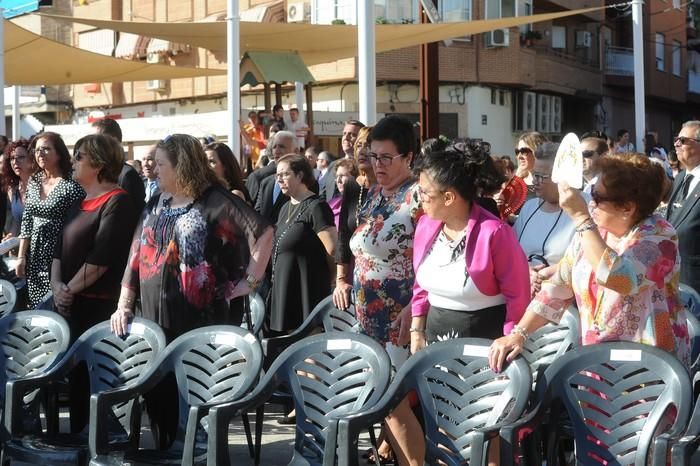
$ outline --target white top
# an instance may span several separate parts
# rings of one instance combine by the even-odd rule
[[[560,209],[553,212],[546,212],[541,207],[544,201],[539,198],[533,198],[524,204],[513,227],[520,244],[528,258],[533,254],[543,255],[550,265],[556,265],[563,256],[575,233],[575,225],[569,216]],[[542,261],[533,260],[530,264],[538,264]],[[591,196],[584,195],[587,201]]]
[[[305,137],[309,130],[308,124],[299,119],[295,122],[289,121],[288,125],[289,131],[294,132],[297,138],[298,147],[302,149],[305,148]]]
[[[505,297],[501,294],[493,296],[488,296],[481,293],[467,273],[464,247],[460,245],[462,237],[451,242],[441,230],[432,247],[424,259],[417,272],[416,279],[420,286],[427,291],[430,304],[437,307],[457,311],[475,311],[498,305],[505,304]]]

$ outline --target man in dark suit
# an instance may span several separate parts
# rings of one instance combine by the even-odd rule
[[[674,139],[674,145],[679,160],[683,165],[685,170],[679,173],[675,179],[666,214],[667,218],[677,230],[679,241],[679,251],[681,258],[681,283],[691,286],[695,291],[700,291],[700,171],[700,121],[687,121],[683,126],[677,138]]]
[[[297,152],[297,140],[295,134],[288,131],[281,131],[275,134],[272,146],[272,153],[274,161],[253,173],[261,172],[258,176],[259,187],[256,192],[256,197],[251,192],[251,197],[254,201],[255,210],[257,211],[273,224],[276,223],[279,212],[281,208],[289,198],[281,192],[275,178],[276,170],[276,161],[285,155]]]
[[[361,128],[365,126],[363,123],[357,120],[349,120],[345,122],[343,130],[341,142],[344,158],[349,159],[354,159],[354,145]],[[319,180],[320,190],[319,195],[322,200],[330,201],[337,193],[337,187],[335,181],[335,177],[331,175],[332,176],[325,176],[323,181]],[[327,171],[332,174],[334,170],[333,163],[331,163]]]
[[[246,187],[251,198],[253,205],[257,205],[259,196],[261,189],[263,180],[276,173],[276,166],[275,161],[284,155],[297,152],[297,142],[295,134],[288,131],[279,131],[272,136],[269,143],[269,147],[272,153],[272,160],[265,166],[256,170],[248,176],[246,183]]]

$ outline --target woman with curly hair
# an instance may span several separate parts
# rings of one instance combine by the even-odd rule
[[[242,297],[254,291],[263,275],[272,250],[273,230],[246,202],[223,187],[209,166],[206,155],[199,141],[190,135],[174,134],[158,142],[155,154],[156,169],[161,193],[149,200],[141,226],[136,229],[117,307],[111,318],[112,330],[119,335],[126,334],[129,320],[133,317],[136,297],[140,298],[143,317],[152,320],[162,327],[169,342],[189,330],[209,325],[240,323],[243,309]],[[147,400],[150,416],[158,433],[160,446],[165,447],[172,442],[177,425],[176,395],[173,391],[174,385],[165,380],[162,393],[155,389]]]
[[[18,236],[20,232],[21,221],[25,203],[28,183],[30,178],[36,171],[36,164],[33,157],[29,152],[29,141],[25,139],[10,142],[5,149],[3,161],[3,173],[5,182],[3,187],[7,192],[9,206],[9,210],[4,229],[5,236],[3,240]]]
[[[15,270],[18,277],[27,277],[30,308],[35,307],[43,302],[51,291],[49,276],[54,252],[68,211],[85,197],[85,190],[72,179],[72,167],[70,154],[60,135],[50,132],[46,132],[37,136],[33,142],[35,159],[40,170],[30,178],[27,188],[25,208],[22,217],[18,258]]]

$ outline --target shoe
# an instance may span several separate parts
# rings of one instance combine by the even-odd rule
[[[281,418],[277,420],[277,423],[281,425],[295,425],[296,423],[296,417],[295,415],[291,416],[286,415]]]

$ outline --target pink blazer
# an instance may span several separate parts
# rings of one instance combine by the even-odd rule
[[[506,300],[506,316],[503,334],[508,334],[524,313],[530,301],[529,269],[526,257],[511,227],[474,203],[472,207],[466,230],[467,239],[465,251],[467,272],[480,292],[489,296],[503,294]],[[416,227],[413,245],[413,263],[415,274],[431,248],[443,224],[423,214]],[[428,294],[415,280],[413,289],[412,308],[412,316],[426,316],[429,309]]]

